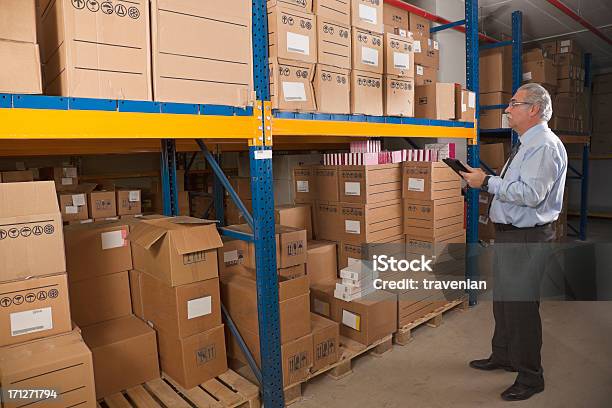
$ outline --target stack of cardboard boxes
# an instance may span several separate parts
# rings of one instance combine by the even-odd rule
[[[612,110],[612,74],[594,76],[593,84],[593,97],[592,101],[593,121],[593,133],[591,139],[591,152],[598,154],[608,154],[612,153],[612,115],[609,114]]]
[[[512,91],[512,52],[509,46],[485,50],[480,53],[480,74],[479,78],[480,100],[480,106],[497,105],[503,105],[507,106],[510,100]],[[490,129],[507,128],[509,127],[506,114],[503,109],[491,109],[481,110],[479,124],[482,129]]]
[[[54,185],[50,182],[0,184],[0,194],[11,199],[0,202],[0,257],[2,261],[0,268],[0,317],[2,321],[0,338],[0,381],[4,384],[20,384],[21,389],[51,389],[56,391],[66,405],[95,405],[96,397],[94,386],[92,355],[81,337],[80,330],[72,325],[66,271],[61,218],[57,203]]]

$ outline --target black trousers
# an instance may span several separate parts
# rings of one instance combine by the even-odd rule
[[[492,360],[501,364],[514,367],[518,372],[517,382],[529,386],[539,386],[544,384],[543,369],[541,363],[542,329],[539,307],[539,289],[543,271],[550,251],[547,243],[555,240],[555,229],[553,224],[542,227],[511,230],[497,230],[495,245],[495,273],[493,311],[495,322],[495,329],[492,341]]]

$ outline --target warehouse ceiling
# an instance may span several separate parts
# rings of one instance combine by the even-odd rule
[[[505,35],[511,35],[511,13],[516,10],[523,11],[523,40],[528,46],[528,41],[554,39],[576,39],[582,48],[593,55],[593,70],[612,70],[612,45],[608,44],[574,20],[563,13],[545,0],[479,0],[480,31],[496,38],[501,38]],[[561,0],[564,4],[612,39],[612,0]]]

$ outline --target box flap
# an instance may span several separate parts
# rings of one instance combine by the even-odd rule
[[[0,184],[0,217],[5,218],[32,215],[58,213],[60,212],[56,194],[55,183],[51,181],[44,181],[42,182],[4,183]]]
[[[134,227],[126,239],[148,250],[159,240],[165,236],[168,232],[168,230],[157,226],[153,223],[149,223],[148,221],[144,221],[135,223]],[[154,222],[158,220],[150,220]]]
[[[172,230],[170,234],[172,241],[178,253],[182,255],[195,252],[218,248],[224,246],[216,229],[216,226],[209,223],[208,225],[202,225],[182,228],[177,230]]]

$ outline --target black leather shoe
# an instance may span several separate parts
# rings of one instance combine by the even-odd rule
[[[469,363],[470,367],[477,369],[482,370],[490,371],[498,369],[503,369],[510,372],[517,372],[514,368],[510,366],[504,365],[494,362],[489,358],[486,359],[474,360]]]
[[[544,391],[544,385],[533,387],[517,383],[514,383],[513,385],[504,391],[501,395],[502,399],[508,401],[517,401],[526,400],[535,394]]]

